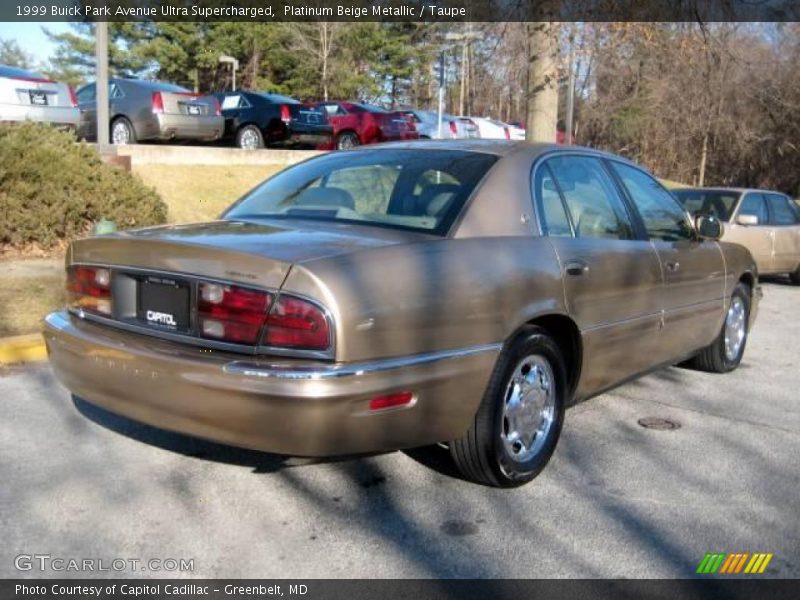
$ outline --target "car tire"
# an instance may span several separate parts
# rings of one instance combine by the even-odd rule
[[[793,272],[789,274],[790,280],[794,285],[800,285],[800,265],[798,265],[797,269]]]
[[[748,328],[751,302],[751,290],[746,284],[739,282],[734,289],[721,330],[714,342],[705,348],[690,361],[691,366],[703,371],[718,373],[725,373],[736,369],[740,364],[745,348],[749,332]]]
[[[360,145],[360,140],[355,132],[346,131],[339,134],[336,139],[336,150],[342,150],[350,149]]]
[[[480,484],[496,487],[517,487],[534,479],[547,464],[555,449],[563,423],[567,392],[565,364],[558,346],[543,328],[531,326],[526,328],[505,347],[499,358],[473,422],[465,435],[449,444],[450,453],[458,469],[465,478]]]
[[[254,125],[246,125],[238,130],[236,136],[236,147],[243,149],[263,149],[265,144],[263,135],[260,129]]]
[[[137,143],[135,131],[130,121],[125,117],[118,117],[112,121],[110,128],[110,143],[117,145],[125,145]]]

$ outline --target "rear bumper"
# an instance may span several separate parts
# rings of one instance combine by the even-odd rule
[[[465,432],[474,416],[501,346],[494,344],[441,353],[354,364],[259,359],[205,351],[92,324],[62,311],[46,317],[44,335],[52,368],[61,382],[72,392],[93,404],[154,426],[236,446],[298,456],[327,456],[409,448],[454,439]],[[416,401],[406,407],[370,412],[369,400],[378,395],[407,390],[415,394]]]
[[[212,115],[208,116],[173,114],[156,114],[153,122],[154,126],[150,131],[146,131],[142,139],[150,139],[154,138],[163,140],[178,139],[213,141],[223,137],[225,126],[224,117]]]
[[[78,108],[69,107],[47,106],[36,106],[0,103],[0,122],[16,122],[29,121],[49,123],[55,126],[74,130],[78,127],[80,120],[80,112]]]

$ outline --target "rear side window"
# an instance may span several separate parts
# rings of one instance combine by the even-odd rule
[[[731,214],[740,194],[736,192],[697,190],[688,189],[675,191],[675,195],[686,211],[695,216],[700,214],[716,216],[720,220],[724,222],[729,221]]]
[[[610,177],[599,160],[593,157],[577,156],[565,156],[549,159],[546,163],[565,202],[574,227],[576,237],[615,239],[634,239],[631,223],[624,205]],[[549,193],[551,209],[549,217],[552,221],[552,226],[563,235],[563,223],[559,225],[560,217]]]
[[[797,213],[798,209],[787,197],[779,194],[767,194],[771,216],[771,224],[778,225],[796,225],[800,220]]]
[[[534,185],[535,195],[539,200],[538,212],[541,226],[544,234],[551,236],[561,236],[572,237],[572,232],[565,207],[548,166],[544,164],[536,172]]]
[[[758,224],[767,224],[768,220],[768,214],[765,200],[762,194],[758,193],[747,193],[741,203],[738,213],[740,215],[756,216],[758,220]]]
[[[670,242],[693,238],[693,230],[687,219],[686,214],[679,202],[656,180],[645,172],[631,166],[613,161],[613,168],[619,176],[628,192],[642,219],[646,230],[650,239]]]

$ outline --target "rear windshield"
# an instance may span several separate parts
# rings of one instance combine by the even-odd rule
[[[35,79],[40,79],[43,77],[36,73],[19,68],[13,67],[4,66],[0,65],[0,77],[20,78]]]
[[[457,150],[409,149],[347,151],[328,154],[286,169],[265,182],[236,203],[223,217],[229,219],[253,220],[266,219],[300,219],[358,223],[385,227],[421,231],[445,236],[473,190],[497,159],[495,155]]]
[[[375,113],[385,113],[389,111],[379,106],[363,103],[355,104],[368,112]]]
[[[174,84],[156,81],[130,80],[132,83],[140,85],[150,90],[157,91],[161,91],[169,93],[184,93],[190,91],[185,88]]]
[[[676,196],[687,212],[694,216],[698,214],[703,214],[716,216],[719,220],[725,222],[729,221],[732,212],[741,194],[733,191],[681,189],[682,190],[673,190],[674,195]]]

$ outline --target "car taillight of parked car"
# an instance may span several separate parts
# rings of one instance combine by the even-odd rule
[[[457,136],[457,125],[454,121],[450,121],[449,124],[450,133],[452,138],[456,138]]]
[[[111,289],[111,273],[109,269],[100,267],[72,266],[67,269],[67,286],[68,304],[71,309],[87,311],[103,315],[110,316],[112,312]]]
[[[160,91],[156,91],[152,93],[151,100],[151,105],[152,113],[157,114],[163,114],[164,112],[163,96]]]
[[[511,139],[510,130],[508,127],[504,127],[504,133],[506,141]]]
[[[283,294],[275,301],[273,295],[262,291],[215,283],[200,283],[198,298],[198,324],[200,337],[224,342],[257,345],[264,331],[262,345],[285,348],[319,350],[327,350],[330,345],[330,330],[326,316],[320,308],[305,300]]]
[[[222,107],[220,101],[216,98],[214,98],[214,111],[215,116],[222,116]]]
[[[70,100],[72,107],[77,107],[78,105],[78,100],[75,91],[72,86],[68,86],[68,89]]]
[[[287,124],[291,121],[291,114],[289,106],[283,103],[280,108],[280,115],[281,121]]]

